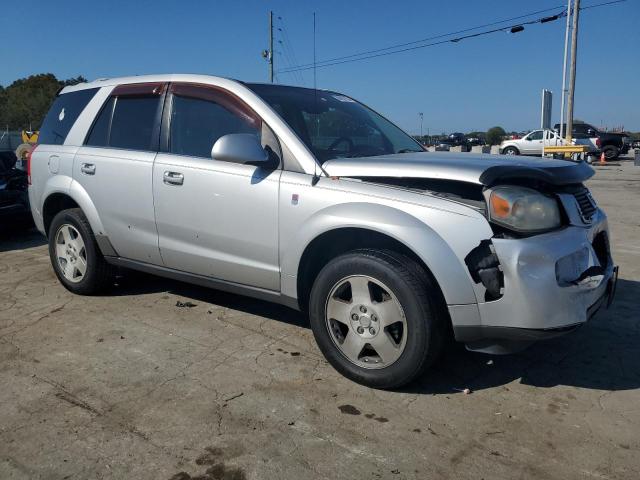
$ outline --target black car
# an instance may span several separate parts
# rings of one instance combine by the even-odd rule
[[[620,155],[628,153],[630,147],[629,142],[629,138],[626,133],[606,132],[602,132],[592,125],[585,123],[574,123],[572,130],[572,137],[576,139],[580,139],[597,138],[597,143],[598,153],[603,152],[607,160],[614,160]],[[560,124],[556,124],[553,130],[560,131]],[[566,129],[566,123],[563,128]]]
[[[13,151],[0,151],[0,229],[23,228],[31,225],[32,219],[29,203],[27,185],[28,187],[27,174],[24,170],[16,168],[16,157]]]

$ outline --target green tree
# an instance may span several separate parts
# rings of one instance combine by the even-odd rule
[[[4,87],[0,86],[0,130],[5,130],[3,129],[7,126],[6,115],[6,91]]]
[[[496,126],[489,129],[486,134],[486,142],[490,145],[497,145],[501,143],[503,139],[506,134],[505,130],[501,126]]]
[[[35,129],[39,129],[46,114],[57,93],[62,87],[87,81],[84,77],[80,76],[66,80],[60,81],[51,73],[30,76],[26,78],[16,80],[6,88],[0,87],[0,126],[4,129],[7,125],[10,130]]]

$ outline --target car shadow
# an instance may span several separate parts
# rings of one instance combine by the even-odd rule
[[[581,388],[616,391],[640,389],[640,304],[636,301],[640,296],[640,282],[619,279],[615,301],[609,309],[601,309],[595,317],[575,332],[549,340],[540,342],[517,354],[500,356],[469,352],[461,345],[457,344],[449,349],[435,367],[422,378],[402,391],[427,394],[459,393],[466,389],[477,391],[506,385],[514,381],[527,385],[540,387],[571,386]]]
[[[19,229],[3,227],[0,227],[0,253],[37,247],[48,244],[46,238],[34,228],[26,229]]]
[[[550,387],[562,385],[601,390],[632,390],[640,387],[640,306],[636,299],[640,297],[640,282],[620,279],[615,301],[610,309],[603,309],[589,322],[575,332],[546,341],[540,342],[517,354],[498,356],[467,351],[463,345],[450,342],[442,358],[421,378],[399,391],[417,394],[460,394],[467,388],[473,392],[507,385],[515,381],[531,386]],[[309,322],[306,315],[284,306],[229,293],[135,272],[127,272],[109,294],[117,297],[164,291],[172,293],[192,302],[205,302],[309,329]]]
[[[122,276],[118,277],[114,288],[104,295],[109,296],[126,296],[162,292],[166,292],[182,297],[182,301],[189,301],[193,303],[202,302],[210,303],[220,307],[227,308],[305,328],[309,328],[309,322],[307,316],[293,309],[274,303],[183,282],[135,271],[125,270]]]

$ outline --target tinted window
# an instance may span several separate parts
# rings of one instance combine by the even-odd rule
[[[108,146],[109,130],[115,97],[111,97],[103,107],[93,126],[85,144],[92,146]]]
[[[85,144],[93,146],[101,146],[134,150],[156,150],[158,138],[154,138],[154,132],[158,133],[156,128],[158,111],[161,97],[157,96],[141,97],[112,97],[104,106],[95,122]]]
[[[148,150],[152,149],[152,138],[156,123],[156,118],[161,97],[156,96],[152,97],[117,97],[111,124],[109,147],[137,150]]]
[[[57,97],[47,114],[40,129],[39,139],[39,143],[44,144],[48,144],[59,145],[63,144],[71,128],[80,114],[99,89],[93,88],[62,94]]]
[[[174,95],[173,99],[170,128],[170,139],[169,152],[177,154],[210,158],[213,145],[222,136],[233,133],[251,133],[261,136],[256,119],[231,110],[228,104],[223,105],[213,100]]]

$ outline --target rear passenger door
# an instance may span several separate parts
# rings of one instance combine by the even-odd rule
[[[166,83],[142,83],[122,85],[115,88],[98,115],[74,161],[74,178],[87,192],[98,211],[107,236],[117,253],[121,257],[158,265],[162,264],[158,248],[158,239],[154,216],[152,184],[152,171],[159,144],[160,125],[163,103],[166,91]]]
[[[278,254],[278,232],[279,144],[271,130],[251,108],[229,92],[213,86],[172,82],[163,120],[162,146],[154,165],[153,182],[156,218],[161,254],[166,267],[226,281],[277,291],[280,285]],[[273,162],[269,167],[214,160],[211,155],[212,146],[220,137],[234,133],[251,133],[261,138],[263,146],[268,145]]]

